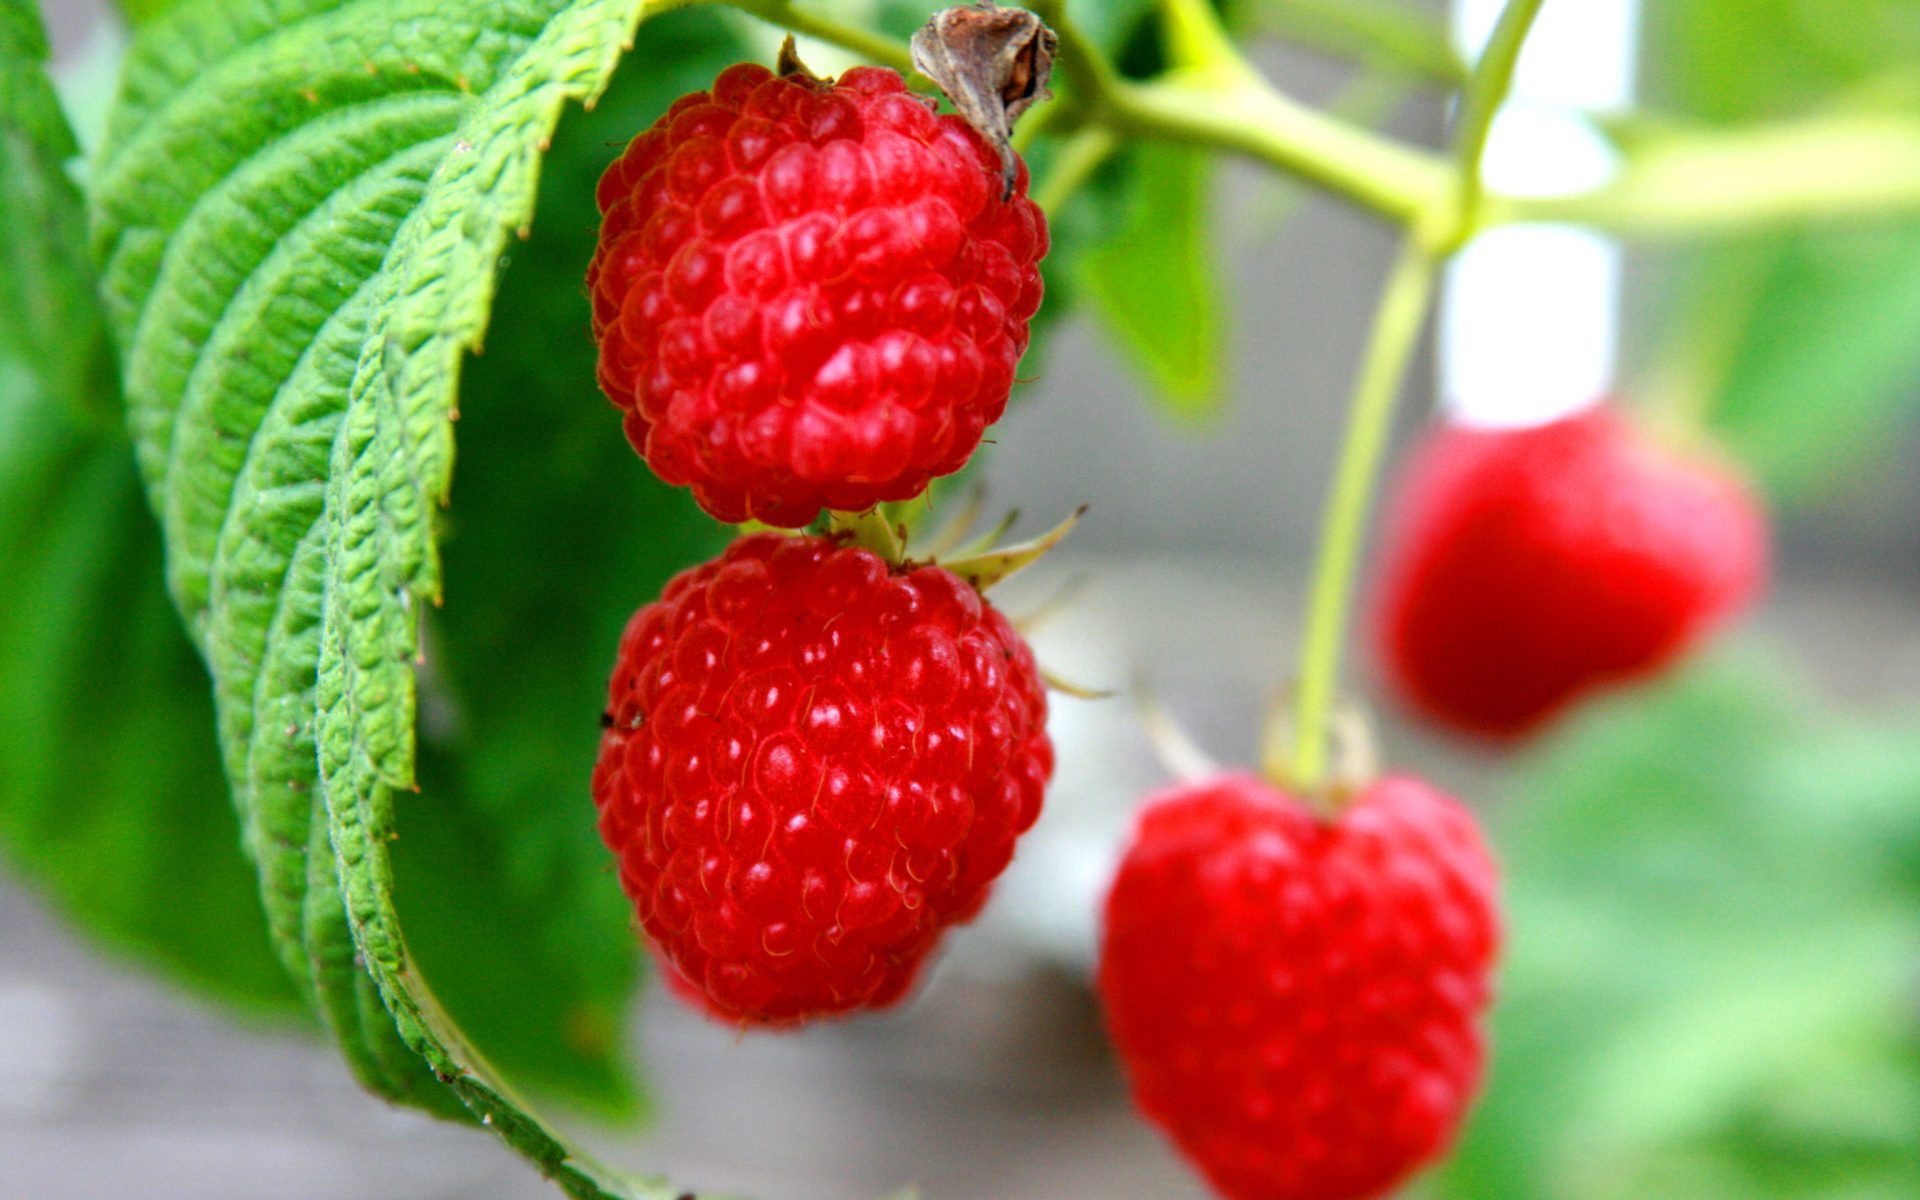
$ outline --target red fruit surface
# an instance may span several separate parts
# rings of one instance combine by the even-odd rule
[[[717,559],[685,572],[631,619],[621,644],[593,786],[600,827],[649,941],[677,989],[724,1019],[780,1024],[897,1001],[946,927],[972,918],[1038,812],[1053,762],[1043,686],[1029,649],[1003,615],[965,581],[935,565],[893,570],[875,554],[820,538],[764,534],[737,540]]]
[[[1766,524],[1756,497],[1738,478],[1716,465],[1679,458],[1646,440],[1605,408],[1595,408],[1545,425],[1504,431],[1443,426],[1416,452],[1391,503],[1377,628],[1383,662],[1402,696],[1430,718],[1462,731],[1503,739],[1527,734],[1593,689],[1658,672],[1718,622],[1744,607],[1764,584],[1768,557]]]
[[[1049,246],[1044,218],[1027,197],[1024,164],[1012,197],[1002,200],[999,158],[958,116],[938,115],[891,70],[857,67],[832,84],[741,63],[722,72],[711,91],[684,96],[608,168],[597,190],[604,223],[589,274],[602,389],[625,413],[628,438],[663,481],[691,488],[703,509],[720,520],[803,526],[823,507],[852,511],[917,495],[933,477],[958,471],[1004,408],[1043,288],[1037,264]]]
[[[1472,818],[1452,801],[1412,777],[1390,777],[1375,784],[1335,822],[1324,822],[1296,800],[1252,775],[1233,774],[1171,788],[1148,801],[1108,899],[1098,982],[1111,1033],[1138,1103],[1230,1200],[1360,1200],[1380,1196],[1446,1148],[1478,1087],[1485,1057],[1481,1024],[1498,937],[1494,869]]]

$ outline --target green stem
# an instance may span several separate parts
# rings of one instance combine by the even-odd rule
[[[1284,783],[1311,796],[1326,784],[1328,723],[1333,706],[1350,600],[1378,468],[1407,366],[1422,331],[1439,264],[1472,233],[1481,205],[1480,167],[1494,115],[1510,88],[1517,57],[1543,0],[1508,0],[1462,96],[1455,146],[1455,188],[1449,229],[1412,227],[1380,300],[1372,334],[1356,385],[1348,425],[1324,519],[1302,641],[1300,682],[1296,700],[1293,755]]]
[[[1223,26],[1210,0],[1158,0],[1170,61],[1176,71],[1188,71],[1230,79],[1250,72]]]
[[[1048,172],[1032,191],[1031,199],[1051,221],[1058,209],[1119,147],[1119,138],[1109,130],[1099,126],[1086,126],[1061,145]]]
[[[1196,38],[1193,49],[1206,57],[1204,67],[1176,71],[1148,84],[1122,79],[1075,23],[1065,16],[1060,0],[1033,0],[1033,6],[1061,38],[1057,70],[1079,101],[1086,105],[1089,119],[1119,134],[1158,137],[1240,152],[1342,194],[1397,221],[1428,230],[1450,213],[1456,190],[1450,165],[1429,152],[1417,150],[1314,110],[1278,93],[1244,62],[1229,42],[1201,51],[1208,39]]]
[[[1139,85],[1121,78],[1097,47],[1064,15],[1061,0],[1034,0],[1033,6],[1061,37],[1058,72],[1085,107],[1086,122],[1103,125],[1115,136],[1140,135],[1189,142],[1243,153],[1337,192],[1398,221],[1431,229],[1450,211],[1455,191],[1450,167],[1441,159],[1312,109],[1278,93],[1244,61],[1210,12],[1202,13],[1199,0],[1167,0],[1170,21],[1193,63],[1154,82]],[[913,72],[908,48],[894,40],[799,9],[789,0],[721,0],[728,5],[795,32],[822,40],[905,72]]]
[[[1463,85],[1469,72],[1450,42],[1444,17],[1435,7],[1401,0],[1265,0],[1248,14],[1256,28],[1312,49],[1352,59],[1371,68],[1414,77],[1452,89]]]
[[[1487,221],[1571,221],[1632,234],[1679,236],[1721,235],[1826,219],[1920,213],[1920,120],[1909,112],[1833,112],[1725,129],[1691,129],[1660,133],[1634,143],[1619,176],[1596,190],[1572,196],[1533,199],[1489,196]]]
[[[1523,198],[1483,193],[1477,170],[1463,173],[1454,163],[1300,104],[1277,92],[1235,56],[1203,70],[1177,70],[1146,84],[1123,79],[1062,11],[1062,0],[1031,0],[1062,38],[1058,72],[1072,93],[1059,123],[1067,128],[1098,124],[1117,136],[1150,136],[1238,152],[1339,194],[1409,227],[1435,255],[1448,253],[1479,227],[1518,221],[1567,221],[1638,234],[1696,235],[1772,227],[1811,219],[1920,212],[1920,121],[1905,113],[1839,112],[1728,130],[1667,134],[1633,148],[1621,177],[1592,192],[1567,197]],[[915,73],[905,44],[798,8],[791,0],[712,0],[903,71],[922,89],[933,86]],[[1511,77],[1514,57],[1540,0],[1516,0],[1507,7],[1462,101],[1462,129],[1482,127],[1466,112],[1476,104],[1489,121]],[[1484,130],[1459,140],[1455,156],[1479,156]],[[1164,0],[1172,10],[1194,0]]]
[[[891,565],[897,565],[904,560],[904,544],[899,531],[881,505],[861,512],[846,512],[835,510],[829,512],[831,533],[848,535],[849,544],[870,550]]]
[[[1301,671],[1295,709],[1294,750],[1284,785],[1304,794],[1314,794],[1326,781],[1327,722],[1332,709],[1349,602],[1366,525],[1374,480],[1390,429],[1395,400],[1423,326],[1439,262],[1417,239],[1409,237],[1403,245],[1381,298],[1356,386],[1349,420],[1323,522],[1302,641]]]
[[[1507,0],[1461,96],[1454,146],[1458,186],[1455,246],[1470,238],[1478,218],[1483,196],[1482,160],[1494,118],[1510,88],[1519,53],[1544,0]]]

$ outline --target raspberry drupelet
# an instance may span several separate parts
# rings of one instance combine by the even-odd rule
[[[958,116],[938,115],[890,69],[855,67],[834,83],[743,63],[723,71],[711,90],[682,97],[607,170],[597,190],[603,225],[589,276],[600,385],[624,414],[628,439],[663,481],[691,488],[701,507],[719,520],[798,527],[824,508],[853,511],[918,495],[932,478],[958,471],[1003,411],[1042,291],[1038,263],[1049,245],[1044,219],[1026,195],[1025,165],[1004,199],[997,152]]]
[[[735,541],[719,558],[683,573],[631,620],[621,645],[593,787],[603,838],[618,857],[621,880],[670,982],[718,1018],[775,1025],[895,1002],[946,928],[975,916],[1013,852],[1015,838],[1035,822],[1052,765],[1044,687],[1030,651],[1003,615],[960,577],[934,565],[892,568],[877,555],[823,538],[762,534]]]

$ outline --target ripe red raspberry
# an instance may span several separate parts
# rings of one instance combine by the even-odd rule
[[[765,534],[735,541],[718,559],[682,573],[633,617],[622,640],[593,787],[603,837],[619,859],[621,881],[670,980],[718,1017],[777,1024],[896,1001],[946,927],[972,918],[1038,812],[1052,763],[1043,686],[1029,649],[1005,618],[968,583],[936,565],[891,569],[878,555],[820,538]]]
[[[1681,460],[1644,440],[1609,411],[1597,408],[1541,426],[1510,431],[1444,426],[1417,451],[1392,502],[1377,628],[1383,660],[1400,692],[1423,713],[1457,729],[1494,737],[1522,736],[1595,688],[1657,672],[1718,622],[1747,604],[1763,584],[1768,556],[1765,521],[1753,492],[1729,472],[1705,462]]]
[[[1470,815],[1415,778],[1391,777],[1377,783],[1337,820],[1327,822],[1253,775],[1233,774],[1169,789],[1148,802],[1108,899],[1098,984],[1111,1031],[1139,1105],[1231,1200],[1363,1200],[1380,1195],[1445,1149],[1478,1087],[1484,1058],[1481,1018],[1498,937],[1494,869]]]
[[[602,388],[625,413],[627,436],[663,481],[691,487],[702,508],[720,520],[802,526],[823,507],[852,512],[919,494],[932,478],[959,470],[1004,408],[1043,288],[1037,266],[1049,244],[1044,219],[1027,197],[1024,165],[1012,197],[1002,200],[998,154],[958,116],[938,116],[890,70],[856,67],[833,84],[741,63],[722,72],[711,91],[684,96],[607,170],[597,190],[604,223],[589,275]]]

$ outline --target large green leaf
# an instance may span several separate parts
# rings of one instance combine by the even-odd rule
[[[1496,833],[1506,872],[1509,945],[1497,1010],[1490,1087],[1442,1180],[1441,1195],[1490,1200],[1560,1196],[1596,1200],[1663,1195],[1715,1200],[1913,1196],[1920,1184],[1920,1033],[1911,992],[1920,943],[1920,725],[1913,715],[1870,721],[1828,709],[1807,685],[1752,649],[1703,663],[1655,689],[1599,706],[1520,774]]]
[[[85,255],[83,203],[63,170],[75,146],[41,69],[48,50],[31,3],[0,0],[0,564],[0,833],[10,858],[79,922],[110,942],[209,994],[258,1012],[295,1012],[296,997],[273,956],[220,772],[204,671],[179,631],[161,586],[159,538],[141,501],[124,437],[110,418],[117,401],[111,360]]]
[[[584,1161],[519,1103],[494,1063],[525,1084],[609,1111],[632,1104],[615,1060],[618,1006],[633,978],[633,944],[611,878],[599,877],[585,790],[600,705],[588,683],[607,668],[620,609],[630,610],[691,545],[687,510],[658,490],[601,483],[597,513],[587,496],[602,471],[642,474],[590,386],[564,398],[552,383],[590,379],[581,366],[544,374],[528,405],[510,368],[460,402],[457,374],[486,331],[505,257],[530,224],[543,156],[566,102],[598,97],[638,20],[669,5],[624,1],[188,0],[141,31],[93,178],[94,233],[124,359],[129,418],[143,479],[167,537],[167,585],[212,668],[223,752],[278,949],[365,1081],[390,1096],[444,1111],[455,1098],[576,1196],[653,1193]],[[436,513],[452,486],[453,419],[468,404],[488,493],[451,519],[475,548],[471,576],[441,570]],[[567,292],[532,270],[517,315],[571,310],[579,363],[593,357],[580,314],[576,218]],[[587,552],[570,556],[584,576],[551,575],[560,531],[622,517],[632,524],[582,536],[583,545],[634,561],[610,572]],[[415,692],[425,686],[428,712],[458,717],[416,762]],[[557,635],[528,635],[528,617],[582,621]],[[418,630],[445,591],[450,609],[425,642]],[[566,354],[563,336],[506,360]],[[586,477],[554,475],[585,444]],[[544,615],[541,600],[583,593]]]
[[[421,794],[400,793],[399,827],[415,831],[394,844],[397,898],[411,947],[448,1008],[511,1076],[527,1077],[555,1027],[590,1052],[549,1065],[573,1071],[572,1094],[605,1092],[614,1079],[599,1078],[627,1013],[638,949],[630,911],[595,830],[587,789],[615,647],[631,611],[657,595],[669,572],[717,553],[724,531],[699,512],[685,492],[659,483],[629,448],[595,381],[589,305],[581,279],[599,230],[594,184],[616,146],[740,55],[735,39],[712,13],[685,11],[651,21],[595,110],[564,119],[542,171],[539,209],[529,240],[513,247],[483,355],[468,362],[461,394],[460,449],[444,555],[447,599],[428,627],[434,679],[421,739]],[[434,822],[410,809],[442,807],[450,795],[466,801],[459,819]],[[565,986],[514,991],[527,967],[538,964],[538,976]],[[476,875],[462,864],[477,854],[497,856],[498,867]]]

